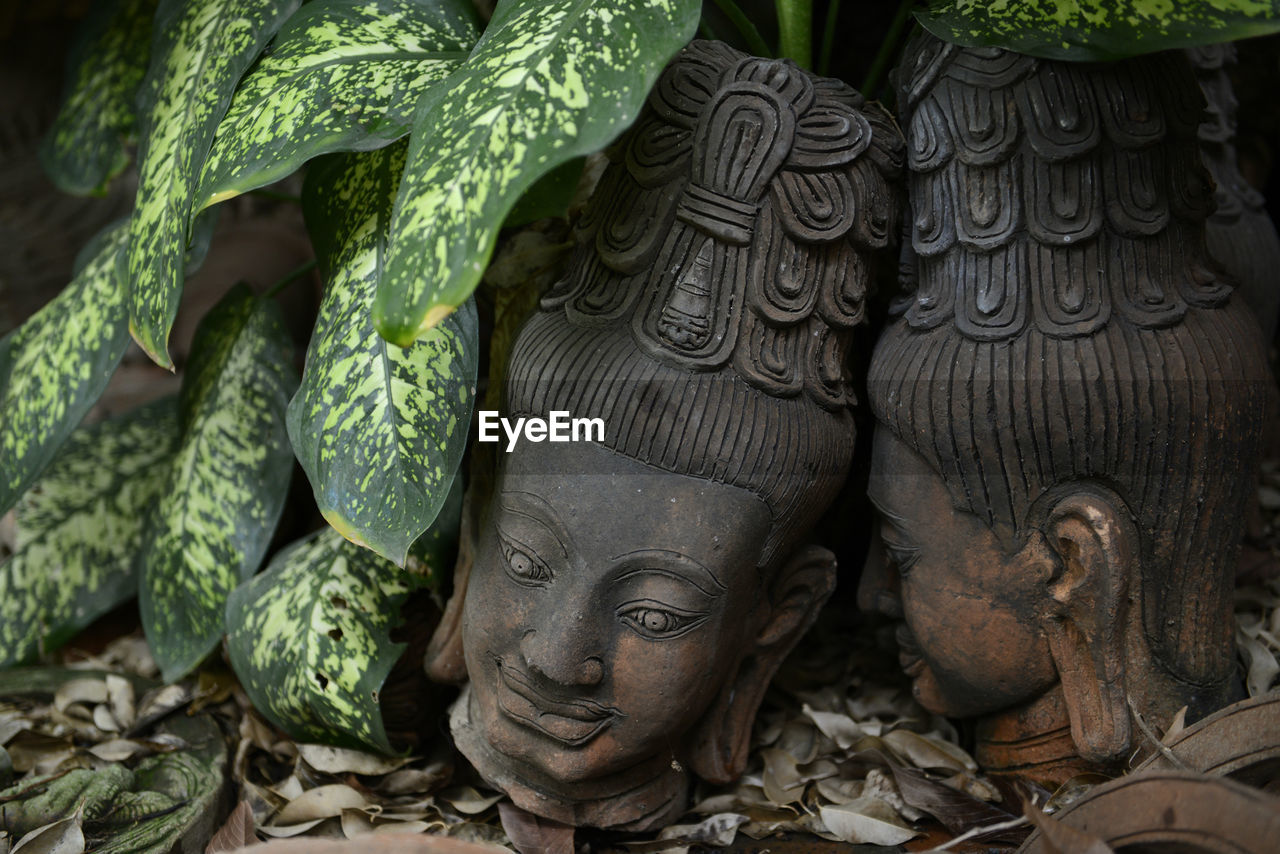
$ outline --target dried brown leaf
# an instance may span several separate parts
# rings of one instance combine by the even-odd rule
[[[117,725],[117,730],[126,729],[132,725],[136,719],[135,696],[133,685],[129,680],[114,674],[106,675],[105,682],[108,693],[108,701],[111,713]]]
[[[1091,833],[1072,827],[1049,816],[1034,806],[1028,806],[1025,815],[1040,832],[1044,843],[1043,848],[1046,854],[1114,854],[1113,849],[1101,838]]]
[[[738,828],[749,822],[748,816],[736,813],[722,813],[711,816],[696,824],[686,825],[674,825],[663,829],[659,835],[660,839],[691,845],[702,845],[714,847],[725,847],[732,844],[736,836]]]
[[[958,747],[936,738],[927,737],[905,729],[896,729],[883,735],[883,740],[895,754],[914,767],[926,770],[938,769],[952,772],[977,770],[977,764],[969,755]]]
[[[149,746],[138,741],[127,739],[112,739],[88,748],[90,753],[105,761],[118,762],[124,761],[140,754],[152,752]]]
[[[59,762],[73,753],[73,742],[69,737],[48,735],[34,730],[27,729],[19,732],[11,738],[5,746],[12,762],[15,771],[25,773],[51,761]]]
[[[104,680],[97,678],[73,679],[62,684],[55,692],[53,705],[56,710],[66,712],[72,704],[90,705],[104,703],[108,701],[108,690]]]
[[[296,747],[300,757],[315,770],[336,775],[348,773],[370,776],[380,776],[395,771],[412,760],[408,757],[395,757],[389,758],[366,752],[317,744],[296,743]]]
[[[82,813],[78,810],[74,815],[33,830],[22,837],[12,849],[12,854],[84,854],[86,842],[82,829]]]
[[[454,786],[440,792],[438,797],[452,806],[455,810],[466,815],[475,815],[483,812],[495,804],[505,796],[501,793],[490,795],[484,795],[471,786]]]
[[[574,854],[574,827],[534,815],[509,802],[500,802],[498,806],[500,820],[504,830],[519,854]]]
[[[805,785],[801,778],[796,757],[785,750],[777,748],[767,748],[761,751],[761,757],[765,765],[762,779],[764,794],[772,804],[781,805],[798,802],[803,795]]]
[[[392,772],[381,779],[374,787],[379,793],[387,796],[428,794],[443,785],[452,775],[452,765],[444,762],[433,762],[424,769],[406,768]]]
[[[899,792],[906,803],[934,817],[952,834],[960,834],[978,827],[998,824],[1016,818],[1017,814],[931,779],[919,770],[890,765]],[[1021,842],[1027,835],[1027,828],[1016,828],[991,838],[994,841]]]
[[[822,806],[819,811],[821,820],[829,832],[842,841],[855,844],[871,844],[887,846],[900,845],[922,833],[906,825],[893,809],[885,802],[875,797],[865,796],[849,804]]]
[[[228,819],[214,835],[205,849],[205,854],[219,854],[255,843],[257,839],[254,829],[256,824],[252,805],[249,800],[242,800],[232,812]]]
[[[279,813],[272,824],[278,827],[332,817],[340,816],[344,809],[357,809],[365,807],[368,802],[364,796],[353,788],[344,784],[330,784],[305,791],[289,802]]]

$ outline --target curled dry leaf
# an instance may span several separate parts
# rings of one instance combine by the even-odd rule
[[[498,806],[500,820],[504,830],[519,854],[574,854],[574,827],[537,816],[522,809],[509,802],[500,802]]]
[[[1043,839],[1043,848],[1046,854],[1114,854],[1114,850],[1096,835],[1060,822],[1034,807],[1028,806],[1025,813],[1028,820],[1041,832]]]
[[[82,813],[78,810],[74,815],[33,830],[22,837],[12,849],[12,854],[84,854],[86,842],[82,829]]]
[[[289,802],[277,815],[273,825],[277,827],[291,825],[314,820],[340,816],[344,809],[357,809],[365,807],[368,803],[367,799],[352,787],[342,784],[330,784],[305,791]]]
[[[478,815],[491,807],[505,796],[501,793],[490,795],[484,795],[471,786],[454,786],[440,792],[438,797],[452,806],[455,810],[466,815]]]
[[[104,761],[120,762],[142,754],[152,752],[149,746],[138,741],[126,739],[114,739],[94,745],[88,751]]]
[[[214,835],[206,847],[204,854],[221,854],[256,842],[254,810],[250,800],[242,800],[232,812],[228,819]]]
[[[300,757],[315,770],[331,774],[351,773],[370,776],[390,774],[411,761],[411,757],[385,757],[362,751],[315,744],[297,743],[296,747]]]
[[[821,806],[819,812],[821,820],[829,832],[842,841],[855,844],[871,844],[888,846],[899,845],[922,834],[906,825],[888,803],[874,797],[865,796],[855,801],[844,805]]]
[[[437,789],[449,779],[452,773],[452,767],[449,763],[438,761],[430,763],[426,768],[404,768],[385,775],[374,787],[377,792],[386,796],[429,793]]]
[[[675,825],[662,829],[658,838],[690,845],[702,845],[714,847],[725,847],[732,844],[739,828],[749,821],[748,816],[732,813],[723,813],[711,816],[696,824],[686,825]]]
[[[71,680],[62,684],[56,691],[54,695],[54,708],[61,712],[66,712],[74,704],[82,704],[82,708],[92,704],[100,704],[108,701],[108,689],[104,680],[93,678]]]
[[[127,679],[110,673],[105,679],[111,715],[117,724],[117,730],[126,729],[131,726],[136,718],[135,695],[133,685]]]

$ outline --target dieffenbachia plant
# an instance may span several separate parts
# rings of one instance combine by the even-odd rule
[[[258,705],[286,729],[387,750],[374,698],[399,648],[390,641],[401,601],[413,588],[434,583],[456,520],[457,471],[466,445],[481,347],[473,292],[502,225],[565,209],[584,155],[600,149],[628,126],[664,64],[694,34],[697,0],[502,0],[487,23],[467,0],[101,0],[86,19],[68,63],[68,90],[40,157],[57,184],[68,192],[100,193],[137,151],[138,189],[133,213],[85,247],[67,290],[0,343],[0,517],[12,509],[16,551],[0,554],[0,666],[21,662],[55,646],[107,609],[136,594],[149,642],[167,680],[185,676],[226,636],[233,663]],[[77,426],[102,392],[132,337],[156,363],[173,369],[168,340],[186,277],[207,247],[219,203],[294,174],[305,169],[303,208],[325,292],[300,379],[274,300],[237,288],[204,319],[184,367],[181,397],[77,432]],[[269,552],[296,457],[330,526],[272,558]],[[341,658],[326,692],[313,676]],[[341,640],[307,634],[318,625],[340,629]],[[298,686],[287,694],[256,691],[263,684]],[[280,631],[298,648],[278,650]]]
[[[1003,3],[986,0],[931,0],[928,11],[916,14],[922,26],[941,39],[968,46],[996,46],[1040,57],[1073,61],[1106,61],[1168,49],[1185,48],[1246,38],[1280,31],[1280,3],[1275,0],[1012,0]]]

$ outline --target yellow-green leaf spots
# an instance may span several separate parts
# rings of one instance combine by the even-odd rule
[[[140,544],[144,514],[157,500],[178,434],[177,402],[170,398],[73,433],[39,482],[21,498],[16,509],[16,553],[0,565],[0,667],[19,663],[60,645],[95,619],[136,594],[137,584],[134,560]]]
[[[966,46],[996,46],[1036,56],[1077,61],[1113,60],[1156,51],[1224,42],[1280,31],[1280,4],[1274,0],[1035,0],[1031,2],[986,2],[982,0],[932,0],[929,11],[916,14],[922,25],[937,37]]]
[[[368,150],[382,147],[407,133],[420,93],[451,74],[466,58],[480,35],[471,0],[312,0],[291,17],[281,29],[270,52],[243,78],[220,125],[202,176],[196,206],[203,207],[287,176],[308,160],[320,154],[342,150]]]
[[[285,407],[298,382],[290,362],[290,345],[277,304],[257,298],[244,286],[237,286],[204,318],[197,332],[181,390],[181,439],[166,475],[162,501],[150,509],[140,554],[139,604],[148,640],[166,681],[178,679],[198,664],[223,635],[223,615],[228,594],[259,567],[279,519],[293,463],[284,423]]]
[[[392,342],[407,346],[470,297],[491,254],[498,229],[521,194],[539,178],[574,157],[600,149],[633,121],[648,91],[665,63],[694,33],[701,4],[683,0],[503,0],[468,61],[442,83],[427,91],[417,109],[406,168],[396,201],[387,259],[377,290],[373,316],[379,332]]]
[[[81,253],[76,274],[67,288],[19,328],[0,340],[0,515],[4,514],[41,473],[102,392],[120,360],[128,342],[125,301],[117,274],[117,263],[127,244],[127,229],[122,222],[104,229]]]
[[[181,295],[184,257],[193,214],[193,202],[204,161],[237,82],[272,35],[299,4],[299,0],[162,0],[156,14],[151,61],[142,87],[138,193],[130,228],[130,243],[126,266],[129,283],[129,332],[154,361],[165,367],[172,367],[167,348],[168,335]]]
[[[391,641],[389,633],[401,623],[401,608],[410,591],[441,571],[452,555],[460,511],[460,491],[455,489],[437,521],[413,552],[421,574],[407,573],[375,554],[351,543],[328,527],[288,547],[275,556],[266,570],[233,592],[227,607],[227,647],[233,668],[257,710],[295,738],[391,752],[377,697],[385,679],[405,646]]]
[[[104,193],[107,183],[129,163],[125,145],[133,140],[136,121],[135,97],[146,71],[152,19],[158,0],[101,0],[93,5],[82,23],[69,64],[70,69],[64,101],[56,119],[43,142],[39,154],[47,173],[59,188],[72,194]]]
[[[465,450],[465,430],[451,429],[470,420],[479,353],[476,310],[470,301],[421,339],[405,349],[387,342],[374,329],[370,310],[385,253],[391,207],[405,159],[406,145],[401,143],[382,150],[320,159],[310,169],[303,193],[304,212],[325,281],[325,292],[309,348],[301,386],[288,408],[289,435],[324,517],[344,536],[403,566],[410,544],[434,521]]]

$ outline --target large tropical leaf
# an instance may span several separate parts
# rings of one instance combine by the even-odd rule
[[[54,649],[102,614],[137,594],[134,559],[141,540],[144,512],[157,500],[178,434],[177,402],[170,398],[74,432],[39,482],[22,497],[16,508],[16,552],[0,566],[0,667],[22,662],[43,649]]]
[[[391,753],[379,706],[379,691],[405,645],[392,642],[389,633],[401,623],[400,608],[411,590],[423,583],[423,577],[407,573],[373,553],[349,542],[329,527],[279,552],[265,571],[234,591],[227,605],[227,647],[233,668],[257,710],[298,740],[323,741]],[[460,507],[456,490],[427,537],[432,541],[422,556],[426,570],[439,575],[455,541]]]
[[[1274,0],[1070,0],[1029,0],[1025,2],[989,2],[985,0],[933,0],[928,12],[915,13],[923,27],[944,40],[968,46],[995,46],[1041,57],[1079,61],[1112,60],[1155,51],[1223,42],[1280,31],[1280,4]]]
[[[242,80],[218,131],[201,180],[197,206],[206,206],[289,175],[308,160],[320,154],[342,150],[367,150],[382,147],[408,133],[420,93],[453,72],[466,58],[480,36],[477,17],[471,0],[317,0],[302,7],[281,29],[270,53]]]
[[[158,0],[105,0],[89,8],[68,58],[66,89],[60,111],[38,153],[48,175],[61,190],[76,194],[99,193],[129,163],[126,145],[133,140],[136,128],[136,96],[147,67],[152,20]]]
[[[181,393],[182,440],[169,468],[162,501],[152,507],[140,554],[140,610],[148,639],[166,682],[185,675],[216,645],[223,632],[223,615],[228,594],[258,568],[281,514],[293,462],[284,423],[286,405],[298,382],[290,361],[290,342],[276,303],[255,297],[245,286],[237,286],[209,312],[197,330]]]
[[[77,271],[68,287],[21,326],[0,340],[0,515],[7,511],[39,476],[105,388],[128,343],[125,302],[116,274],[117,260],[126,247],[127,229],[122,222],[101,231],[81,253]]]
[[[403,566],[409,545],[433,522],[464,453],[474,396],[479,348],[476,310],[471,302],[406,349],[389,343],[375,331],[370,311],[384,259],[390,213],[405,155],[404,143],[380,151],[326,158],[313,166],[304,187],[304,212],[327,286],[309,349],[301,387],[288,408],[288,427],[294,449],[311,483],[318,506],[330,524],[348,538]]]
[[[162,0],[156,15],[150,65],[142,87],[138,193],[130,230],[127,272],[130,289],[130,333],[151,358],[162,366],[172,368],[166,341],[180,300],[183,277],[183,257],[189,240],[194,197],[207,153],[239,79],[284,20],[297,8],[300,0]]]
[[[695,0],[505,0],[499,4],[484,35],[467,62],[445,82],[424,94],[415,122],[406,171],[397,197],[387,261],[375,301],[375,322],[380,333],[391,341],[406,346],[464,302],[477,285],[505,216],[522,193],[540,177],[573,157],[600,149],[632,122],[662,67],[695,31],[701,4]]]

